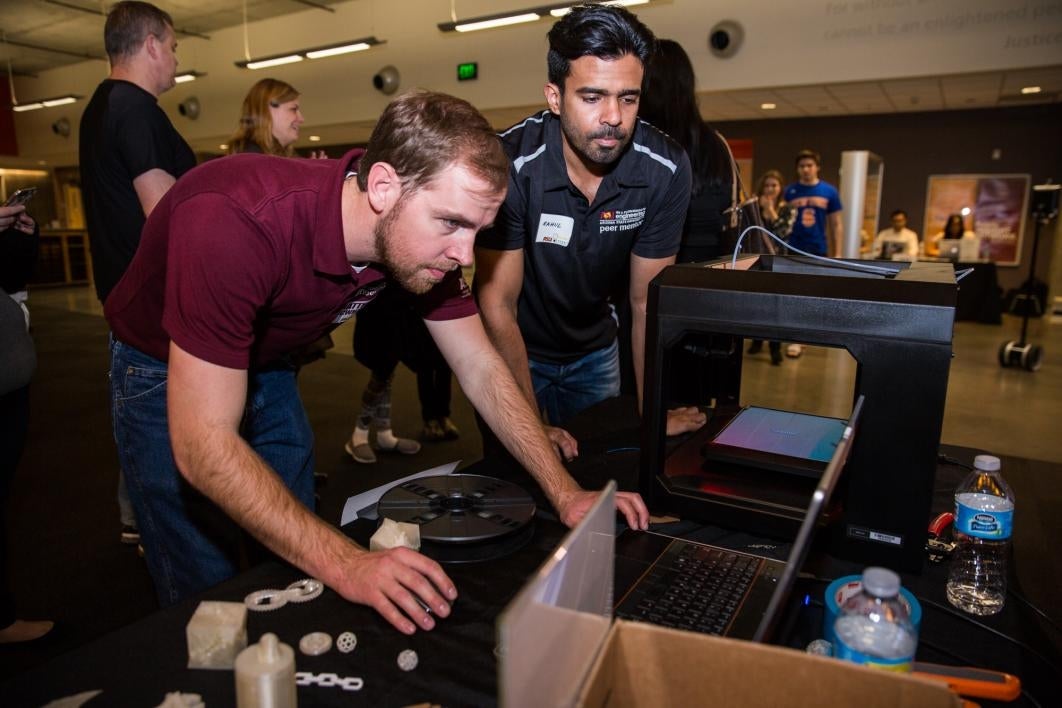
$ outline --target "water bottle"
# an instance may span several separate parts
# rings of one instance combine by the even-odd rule
[[[949,570],[946,594],[950,603],[963,611],[978,615],[991,615],[1003,610],[1006,592],[1008,556],[1015,503],[1013,493],[1000,474],[1000,460],[994,456],[980,455],[975,458],[974,469],[957,488],[955,496],[954,534],[956,545]]]
[[[898,672],[910,672],[917,644],[917,636],[906,606],[900,599],[900,577],[894,572],[886,568],[870,567],[862,574],[862,589],[843,604],[833,627],[837,642],[834,648],[834,657],[873,667]]]

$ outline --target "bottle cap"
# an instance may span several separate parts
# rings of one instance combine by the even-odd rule
[[[900,586],[900,578],[895,572],[886,568],[870,567],[864,570],[862,577],[862,586],[866,592],[876,597],[886,598],[893,597],[899,594]]]
[[[974,465],[975,469],[986,471],[997,471],[1001,468],[1001,464],[999,458],[991,455],[977,455],[974,460]]]

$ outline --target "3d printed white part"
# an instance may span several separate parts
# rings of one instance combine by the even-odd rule
[[[302,637],[299,643],[300,651],[309,656],[317,656],[326,653],[332,647],[332,640],[331,636],[323,632],[312,632]]]
[[[198,606],[186,627],[188,650],[188,668],[215,669],[232,669],[237,654],[247,646],[246,620],[246,608],[243,604],[230,602],[202,601]]]
[[[370,539],[370,551],[379,551],[403,546],[416,550],[420,550],[420,529],[418,525],[404,522],[398,522],[385,518],[380,527]]]

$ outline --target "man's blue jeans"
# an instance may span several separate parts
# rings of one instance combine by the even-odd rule
[[[546,414],[551,425],[562,425],[575,414],[605,399],[618,396],[620,392],[620,372],[617,339],[611,345],[590,353],[575,361],[567,364],[556,364],[529,360],[530,373],[538,405]]]
[[[161,606],[171,605],[235,575],[243,539],[239,527],[216,505],[193,488],[178,471],[174,461],[167,424],[167,364],[113,338],[111,344],[112,418],[120,463],[137,518],[146,560]],[[313,435],[298,393],[294,369],[249,371],[246,406],[240,432],[243,438],[271,467],[304,505],[313,509]],[[243,493],[253,495],[256,490],[247,490]]]

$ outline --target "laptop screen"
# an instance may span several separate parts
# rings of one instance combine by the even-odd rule
[[[572,704],[599,648],[603,645],[611,624],[616,519],[615,504],[616,482],[610,481],[587,514],[529,580],[498,618],[497,629],[499,652],[499,689],[501,706],[562,706]]]
[[[810,549],[812,537],[819,519],[829,502],[849,455],[865,400],[864,396],[860,395],[846,424],[830,460],[813,493],[805,515],[786,561],[786,566],[761,622],[752,640],[760,642],[770,639],[782,613],[782,607],[789,595]]]

